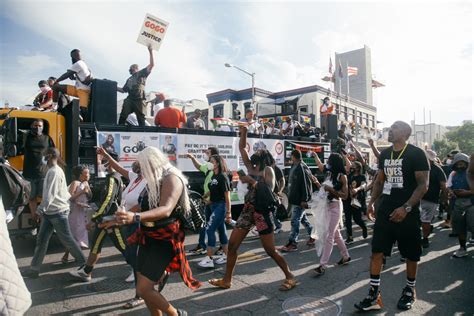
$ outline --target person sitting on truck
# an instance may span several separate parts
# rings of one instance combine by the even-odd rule
[[[43,133],[44,125],[44,121],[41,119],[35,119],[32,123],[30,132],[26,136],[23,147],[18,154],[24,153],[23,168],[23,175],[31,184],[31,190],[29,207],[33,221],[37,222],[39,218],[37,214],[37,198],[42,197],[44,177],[46,173],[44,160],[46,152],[51,148],[55,148],[53,141],[49,135]]]
[[[155,117],[155,125],[159,127],[172,128],[179,128],[186,124],[186,115],[184,112],[184,106],[182,111],[172,107],[171,106],[172,101],[168,99],[164,101],[164,108],[159,111]]]
[[[296,126],[294,122],[293,121],[291,116],[287,116],[284,123],[282,124],[281,135],[284,136],[293,136],[294,134],[294,130]]]
[[[103,227],[102,222],[112,221],[115,213],[121,204],[122,196],[122,182],[121,175],[114,170],[110,161],[107,161],[107,170],[108,174],[105,181],[106,185],[104,193],[100,195],[102,198],[99,209],[92,215],[92,221],[97,224],[92,233],[91,249],[86,264],[76,270],[68,272],[74,277],[84,282],[90,282],[92,271],[99,258],[106,235],[113,241],[114,245],[122,254],[127,259],[125,252],[126,248],[126,243],[124,237],[124,227]],[[108,152],[108,156],[117,161],[119,156],[113,152]],[[101,149],[98,149],[98,154],[102,154]]]
[[[66,94],[70,96],[78,97],[82,116],[85,121],[89,121],[88,112],[88,108],[90,100],[90,91],[92,80],[92,74],[86,63],[81,59],[80,49],[73,49],[70,54],[72,61],[72,67],[57,79],[55,81],[52,88],[53,90],[53,106],[57,107],[60,93]],[[75,85],[60,85],[59,83],[68,78],[75,81]]]
[[[129,69],[130,76],[122,88],[118,87],[116,91],[123,93],[128,93],[128,96],[124,100],[118,124],[124,126],[130,113],[135,113],[139,126],[145,126],[146,105],[145,100],[145,86],[147,77],[149,76],[154,66],[153,50],[151,45],[148,46],[149,58],[149,62],[148,66],[140,70],[138,65],[136,64],[131,65]]]
[[[258,134],[258,122],[254,119],[255,117],[255,111],[253,107],[248,107],[245,111],[245,117],[240,120],[241,123],[246,123],[243,125],[247,125],[248,134],[249,133]]]
[[[49,86],[46,80],[42,80],[38,82],[38,85],[41,91],[35,98],[33,102],[33,106],[34,105],[36,110],[50,110],[54,109],[53,106],[53,92],[51,88]]]
[[[266,125],[267,125],[265,129],[265,134],[268,135],[279,135],[280,131],[276,126],[275,124],[275,120],[273,119],[274,118],[270,119]]]
[[[201,117],[202,113],[200,109],[196,109],[194,112],[194,116],[193,116],[187,120],[186,127],[190,129],[205,129],[205,124]]]
[[[58,95],[57,108],[56,110],[60,113],[64,115],[64,109],[71,101],[70,97],[67,95],[61,92],[58,92],[59,96]],[[54,82],[58,79],[56,77],[50,76],[47,81],[48,85],[51,89],[52,96],[53,95],[54,95],[52,88],[54,86]]]

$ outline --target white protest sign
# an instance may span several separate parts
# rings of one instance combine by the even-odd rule
[[[164,38],[166,31],[168,27],[169,23],[152,15],[147,12],[138,37],[137,42],[148,47],[150,45],[152,46],[153,50],[158,51]]]

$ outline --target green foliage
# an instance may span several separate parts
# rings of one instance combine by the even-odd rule
[[[433,144],[434,148],[434,149],[437,153],[439,158],[441,159],[445,158],[450,151],[457,149],[457,143],[451,142],[449,141],[445,138],[444,138],[440,140],[434,140]]]
[[[474,153],[474,124],[468,122],[459,127],[456,128],[446,134],[446,139],[447,137],[448,142],[456,143],[460,151],[464,153],[469,155]]]

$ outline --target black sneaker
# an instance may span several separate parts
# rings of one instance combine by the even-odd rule
[[[188,251],[185,253],[189,256],[194,256],[206,254],[206,249],[203,248],[198,245],[195,248]]]
[[[423,238],[422,241],[422,247],[424,248],[428,248],[429,246],[429,242],[428,238]]]
[[[364,311],[379,310],[383,308],[383,305],[380,291],[376,294],[374,289],[371,286],[369,293],[369,294],[365,299],[358,303],[354,304],[354,307],[358,309],[360,311]]]
[[[414,289],[408,286],[407,286],[402,290],[402,295],[398,302],[397,307],[402,310],[407,310],[411,309],[416,300],[416,294]]]
[[[322,276],[325,272],[325,268],[323,266],[319,266],[313,270],[315,272],[316,276]]]
[[[345,244],[348,245],[352,244],[354,241],[352,237],[348,237],[345,241]]]
[[[362,235],[365,240],[368,236],[368,234],[367,227],[363,227],[362,230]]]
[[[341,258],[337,263],[337,265],[341,266],[342,265],[346,265],[351,261],[351,257],[346,258],[348,259]]]

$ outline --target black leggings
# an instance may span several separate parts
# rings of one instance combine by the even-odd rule
[[[347,237],[352,237],[352,219],[354,219],[354,222],[360,226],[362,228],[366,228],[366,224],[365,223],[362,219],[362,209],[360,208],[355,208],[345,203],[344,205],[345,223]]]

